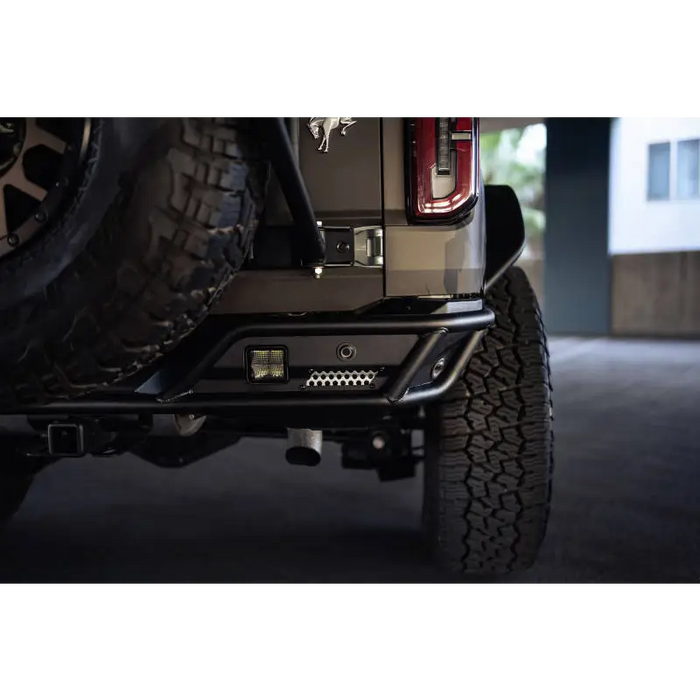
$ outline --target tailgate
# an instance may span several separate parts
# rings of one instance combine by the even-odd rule
[[[293,143],[298,150],[299,163],[317,218],[325,226],[348,225],[382,225],[382,139],[380,118],[291,118],[288,122]],[[266,221],[269,226],[291,225],[291,217],[278,184],[273,176],[268,193]],[[347,126],[340,123],[341,119],[355,122]],[[313,132],[318,135],[315,139],[309,124],[312,119]],[[328,133],[327,153],[324,139]],[[347,133],[341,135],[343,128]],[[323,143],[323,150],[318,149]]]

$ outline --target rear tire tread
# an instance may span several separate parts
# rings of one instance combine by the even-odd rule
[[[487,299],[496,313],[496,324],[486,332],[463,377],[432,414],[434,442],[431,447],[434,462],[426,466],[426,495],[424,515],[433,552],[442,568],[467,574],[498,575],[531,567],[544,536],[549,513],[553,464],[551,421],[551,387],[549,357],[540,310],[533,291],[523,271],[513,267],[493,287]]]

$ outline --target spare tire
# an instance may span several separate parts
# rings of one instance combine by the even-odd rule
[[[18,405],[74,397],[114,383],[153,361],[197,327],[247,256],[263,203],[268,169],[257,151],[257,141],[249,120],[226,118],[180,119],[32,119],[18,120],[0,119],[0,405]]]

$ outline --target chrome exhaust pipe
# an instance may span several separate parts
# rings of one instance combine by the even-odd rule
[[[307,466],[315,466],[320,463],[322,450],[323,434],[321,430],[301,429],[288,429],[288,446],[286,452],[286,459],[291,464]]]

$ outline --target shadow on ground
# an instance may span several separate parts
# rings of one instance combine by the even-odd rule
[[[457,581],[434,571],[423,553],[419,531],[420,479],[381,485],[373,474],[341,471],[338,449],[328,445],[320,468],[306,469],[285,464],[282,442],[250,440],[185,470],[165,471],[150,467],[136,458],[68,460],[42,473],[21,511],[0,539],[0,581],[170,582],[365,581],[370,582]],[[700,581],[700,431],[696,428],[700,395],[700,344],[659,342],[559,339],[552,342],[556,417],[556,474],[554,502],[549,531],[539,561],[531,571],[505,580],[515,582]]]

